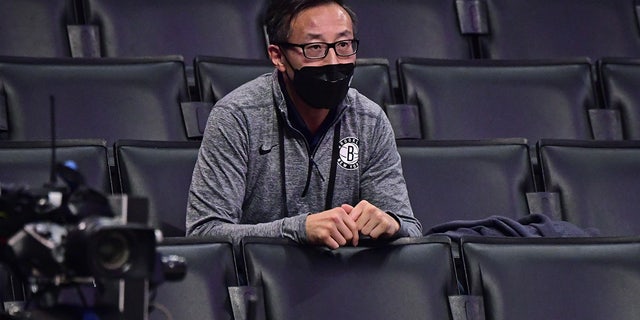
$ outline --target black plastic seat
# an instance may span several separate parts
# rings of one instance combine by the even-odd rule
[[[621,123],[622,138],[630,140],[640,140],[640,93],[637,89],[640,84],[640,59],[634,58],[606,58],[598,61],[597,65],[598,69],[600,87],[605,107],[619,113],[619,119]]]
[[[521,0],[485,0],[479,3],[484,4],[476,18],[486,23],[486,29],[479,33],[480,50],[482,58],[497,59],[540,59],[588,57],[594,61],[602,57],[634,57],[640,55],[640,30],[638,22],[638,3],[633,0],[610,0],[606,1],[592,0],[539,0],[535,1]]]
[[[52,149],[50,141],[0,141],[0,184],[16,187],[27,187],[31,189],[38,189],[50,182]],[[56,140],[55,156],[58,163],[73,161],[77,170],[83,177],[87,186],[105,194],[112,194],[112,186],[107,155],[108,151],[105,140]],[[63,180],[58,177],[58,183],[64,184]]]
[[[195,61],[195,67],[196,83],[201,101],[210,102],[215,102],[241,85],[261,75],[274,72],[274,65],[269,61],[250,59],[240,59],[220,57],[198,56]],[[355,88],[369,98],[383,107],[394,102],[388,61],[384,59],[357,59],[351,87]]]
[[[184,236],[186,232],[185,225],[188,192],[200,144],[196,141],[143,141],[123,140],[115,143],[115,160],[122,193],[134,196],[147,198],[149,202],[149,215],[152,222],[161,230],[165,236]]]
[[[228,287],[237,286],[238,282],[235,259],[231,243],[223,239],[209,238],[190,238],[168,238],[158,245],[158,252],[165,256],[176,255],[186,259],[186,277],[179,281],[165,281],[156,290],[149,319],[156,320],[171,318],[173,319],[212,320],[234,320]],[[162,310],[166,310],[172,316],[168,317]]]
[[[348,0],[344,3],[356,12],[358,19],[358,28],[356,32],[361,44],[358,54],[359,58],[384,58],[390,62],[393,86],[397,88],[396,61],[401,57],[413,57],[455,59],[467,59],[472,58],[472,46],[469,38],[465,37],[460,28],[455,2],[447,0]]]
[[[53,96],[55,104],[56,135],[61,139],[97,138],[106,140],[109,146],[119,139],[164,140],[187,140],[187,136],[180,103],[190,100],[182,60],[177,57],[137,58],[124,59],[114,58],[7,58],[0,59],[0,79],[3,89],[0,93],[6,103],[5,108],[6,113],[0,112],[0,120],[5,119],[4,134],[11,140],[47,140],[50,136],[50,103]]]
[[[593,139],[589,118],[589,109],[597,108],[590,63],[586,60],[504,61],[480,60],[443,60],[409,58],[400,60],[399,67],[402,92],[406,103],[417,105],[419,109],[423,139],[461,139],[526,138],[531,146],[541,138]]]
[[[502,320],[513,319],[527,320],[550,319],[582,319],[589,320],[612,319],[629,320],[637,318],[638,308],[635,303],[635,298],[640,292],[640,240],[636,238],[486,238],[463,239],[461,250],[470,290],[470,295],[483,297],[486,319]]]
[[[562,219],[585,228],[596,228],[604,236],[625,236],[640,235],[640,219],[637,214],[640,209],[640,198],[636,195],[640,187],[640,180],[636,177],[640,176],[640,143],[636,141],[587,141],[565,140],[541,140],[538,146],[539,159],[545,191],[559,194]]]
[[[242,59],[225,57],[203,56],[198,56],[195,60],[195,79],[201,101],[211,102],[215,102],[241,85],[263,74],[274,72],[274,66],[270,60]]]
[[[179,1],[167,0],[82,0],[86,23],[97,28],[100,40],[100,57],[119,57],[173,55],[182,55],[184,59],[191,86],[194,57],[204,55],[251,59],[267,59],[266,42],[262,27],[265,1],[243,0],[183,0]]]
[[[342,247],[333,251],[327,248],[301,245],[287,239],[275,238],[248,238],[243,240],[243,252],[249,285],[262,288],[266,319],[426,319],[451,319],[447,298],[457,292],[450,242],[448,238],[405,238],[377,244],[361,241],[358,247]]]
[[[435,225],[455,220],[472,220],[483,219],[493,215],[499,215],[517,219],[529,213],[526,193],[535,191],[533,175],[528,146],[523,139],[505,139],[507,140],[465,141],[442,141],[428,140],[398,141],[398,150],[401,157],[404,176],[414,214],[422,224],[425,232]]]
[[[71,57],[72,55],[67,26],[78,23],[73,0],[2,0],[0,4],[0,55],[13,56],[52,57]]]

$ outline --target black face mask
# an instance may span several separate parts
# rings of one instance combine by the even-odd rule
[[[347,94],[354,70],[355,64],[351,63],[347,64],[336,64],[320,66],[307,66],[297,70],[294,69],[294,73],[293,86],[300,97],[309,105],[316,108],[334,109],[340,104]]]

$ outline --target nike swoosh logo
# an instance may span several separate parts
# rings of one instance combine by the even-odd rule
[[[265,146],[264,144],[260,146],[259,150],[258,150],[260,155],[264,155],[270,153],[273,147],[277,146],[277,144],[270,146]]]

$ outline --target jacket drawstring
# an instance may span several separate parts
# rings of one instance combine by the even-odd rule
[[[327,191],[325,202],[325,210],[330,210],[333,206],[333,201],[334,191],[336,176],[337,163],[339,155],[339,147],[341,128],[341,122],[337,122],[335,126],[334,131],[334,136],[332,150],[331,164],[330,173]]]
[[[333,199],[335,186],[337,162],[339,155],[339,146],[341,127],[341,123],[339,120],[334,127],[334,136],[332,150],[330,174],[325,201],[325,210],[330,210],[333,206]],[[279,141],[280,165],[282,201],[283,205],[281,209],[285,216],[289,216],[287,206],[286,174],[285,159],[284,127],[281,125],[283,120],[279,115],[278,118],[279,127],[278,125]],[[314,167],[317,169],[317,165],[311,156],[309,158],[308,171],[306,183],[301,197],[305,197],[309,189],[312,171]],[[318,170],[322,180],[325,181],[319,170]]]

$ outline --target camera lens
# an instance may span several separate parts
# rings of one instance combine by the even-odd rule
[[[130,247],[129,242],[126,236],[120,232],[105,232],[96,240],[96,261],[99,267],[112,271],[126,272],[129,267],[130,253]]]

